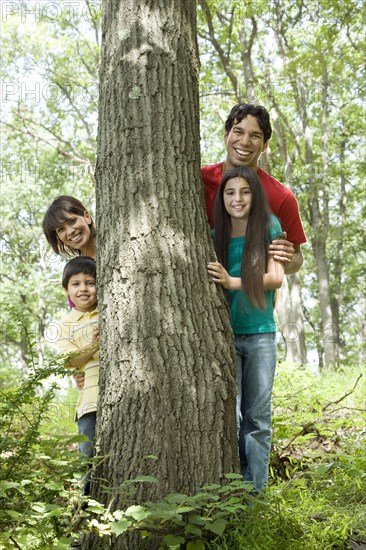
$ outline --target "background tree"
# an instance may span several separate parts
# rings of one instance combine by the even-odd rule
[[[158,498],[171,492],[193,493],[206,482],[218,481],[226,471],[234,471],[238,465],[235,420],[235,359],[227,310],[218,288],[207,279],[207,263],[213,254],[210,234],[204,212],[203,189],[200,177],[198,92],[198,69],[195,3],[181,0],[149,2],[140,0],[129,5],[122,1],[106,1],[104,7],[102,59],[100,77],[98,157],[96,174],[98,243],[99,303],[101,318],[101,352],[102,360],[98,421],[100,453],[106,457],[97,471],[97,477],[106,479],[114,498],[113,507],[118,507],[121,497],[118,490],[123,480],[140,475],[153,475],[159,480],[159,484],[142,486],[139,496],[143,499]],[[101,486],[94,492],[98,498],[110,501]],[[157,456],[156,461],[149,460],[147,455]]]
[[[359,355],[363,332],[361,321],[363,248],[359,228],[363,216],[364,192],[361,184],[364,167],[358,153],[362,116],[362,2],[356,0],[343,5],[330,2],[298,2],[285,9],[281,3],[211,0],[206,3],[211,19],[209,26],[205,9],[199,8],[201,145],[202,163],[216,162],[224,156],[222,136],[224,122],[231,105],[244,97],[253,98],[271,109],[274,134],[264,167],[281,181],[291,186],[298,198],[309,241],[315,246],[304,246],[305,262],[299,276],[286,278],[288,289],[282,288],[284,315],[279,306],[279,320],[287,346],[288,363],[302,363],[305,353],[305,336],[308,350],[316,355],[322,366],[325,338],[336,341],[330,342],[341,362]],[[96,115],[100,37],[100,5],[83,1],[77,5],[46,9],[41,3],[33,4],[9,3],[3,9],[2,86],[3,155],[2,176],[3,190],[8,186],[23,190],[16,194],[19,208],[26,210],[40,188],[38,208],[34,221],[35,248],[38,238],[47,251],[40,230],[40,220],[49,202],[60,193],[77,194],[91,207],[94,201],[93,176],[95,156]],[[22,239],[22,260],[27,259],[29,273],[37,272],[38,261],[33,253],[29,253],[25,243],[28,229],[24,216],[15,218],[10,192],[9,199],[2,202],[2,214],[9,232],[15,223],[21,231],[12,233]],[[312,136],[315,182],[311,187],[309,166],[305,162],[305,145],[301,114],[295,100],[296,94],[304,101]],[[20,293],[12,292],[14,281],[21,281],[13,251],[9,264],[8,280],[2,275],[3,288],[9,287],[10,303],[21,302]],[[318,209],[320,230],[326,232],[325,254],[315,250],[317,232],[311,218],[314,208]],[[321,265],[327,281],[325,314],[319,307],[319,270]],[[52,317],[64,303],[61,297],[47,302]],[[5,336],[8,353],[20,347]],[[10,252],[5,235],[2,248],[6,255]],[[56,266],[54,288],[56,292],[60,270]],[[9,317],[1,331],[11,330]],[[39,321],[31,316],[34,329]],[[312,51],[312,63],[307,62]],[[296,82],[291,76],[298,73]]]
[[[298,197],[309,240],[315,231],[311,224],[312,201],[318,201],[319,216],[328,215],[325,265],[329,275],[329,291],[333,320],[331,336],[336,335],[340,363],[347,366],[346,373],[323,372],[312,385],[313,369],[291,370],[300,356],[297,348],[283,367],[279,366],[275,390],[273,476],[279,484],[274,490],[274,504],[284,497],[291,532],[286,531],[270,505],[263,521],[272,526],[269,533],[249,510],[234,524],[221,546],[237,547],[248,542],[288,546],[300,541],[312,548],[344,543],[352,531],[351,545],[364,538],[362,475],[364,460],[362,443],[364,386],[357,384],[358,398],[353,401],[352,389],[358,382],[365,333],[363,279],[365,261],[361,230],[364,217],[365,192],[363,183],[364,163],[359,154],[363,135],[363,74],[361,60],[364,4],[359,0],[341,3],[331,0],[284,3],[264,0],[208,0],[212,26],[224,55],[220,57],[208,38],[211,30],[198,2],[200,56],[200,122],[202,163],[219,161],[224,157],[223,128],[228,111],[238,99],[256,100],[270,108],[275,130],[265,168],[281,181],[290,184]],[[84,0],[77,2],[3,2],[2,7],[2,135],[1,274],[2,339],[0,381],[4,407],[1,464],[6,473],[11,462],[11,479],[2,477],[1,520],[0,539],[6,547],[55,545],[61,534],[69,533],[67,512],[73,468],[64,435],[73,430],[71,393],[59,392],[57,401],[45,407],[45,421],[22,461],[16,460],[18,451],[33,429],[25,420],[23,407],[14,409],[14,396],[23,393],[24,401],[15,400],[36,412],[35,396],[23,382],[37,365],[54,365],[53,323],[67,306],[60,285],[63,261],[56,261],[43,238],[41,228],[42,215],[53,198],[62,193],[77,195],[92,209],[95,196],[93,175],[95,166],[100,25],[100,3]],[[307,347],[322,363],[324,340],[322,315],[319,304],[318,258],[311,245],[304,247],[305,263],[300,273],[301,294],[295,293],[302,306]],[[295,98],[296,89],[301,90],[312,138],[315,184],[310,188],[309,166],[304,162],[305,146],[301,117]],[[143,246],[127,240],[127,254],[133,261]],[[329,465],[327,458],[331,444],[337,456],[342,444],[342,461]],[[49,403],[49,397],[38,384],[36,401]],[[142,48],[130,53],[148,61],[152,56]],[[174,271],[183,264],[182,256],[171,259]],[[344,504],[344,524],[339,523],[339,502]],[[175,127],[168,126],[166,131],[176,145]],[[275,37],[283,32],[284,56]],[[316,463],[308,458],[309,447],[316,450]],[[200,352],[192,345],[187,351],[193,353],[203,362]],[[173,348],[179,337],[169,328]],[[314,421],[314,410],[319,410],[322,402],[322,414]],[[147,276],[150,268],[150,256],[145,255]],[[46,386],[45,371],[36,373]],[[181,319],[166,318],[170,327]],[[202,403],[200,387],[192,386]],[[298,74],[299,82],[292,83],[292,74]],[[324,463],[319,464],[319,454],[325,453]],[[182,336],[177,344],[189,346]],[[318,182],[327,182],[326,193]],[[36,343],[32,355],[29,341]],[[137,137],[131,144],[142,145]],[[137,108],[141,103],[127,100]],[[128,10],[133,2],[123,2]],[[157,285],[153,274],[150,285]],[[299,305],[292,309],[298,316]],[[18,410],[19,422],[13,420]]]
[[[2,65],[2,153],[1,182],[3,198],[1,205],[2,222],[0,232],[2,248],[1,301],[3,311],[1,329],[2,348],[0,358],[5,383],[28,374],[29,366],[33,362],[40,367],[56,352],[52,345],[57,339],[56,321],[62,308],[67,308],[65,298],[60,286],[62,263],[51,251],[42,234],[41,223],[46,209],[55,197],[61,194],[69,194],[81,197],[92,210],[95,202],[93,176],[95,160],[97,116],[96,112],[98,83],[99,49],[98,11],[86,3],[82,9],[55,11],[40,3],[26,4],[4,4],[2,53],[5,61]],[[36,345],[31,352],[31,342]],[[20,372],[13,369],[19,366]]]

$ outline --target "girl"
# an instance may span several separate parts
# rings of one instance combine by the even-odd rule
[[[89,256],[96,260],[96,231],[95,224],[91,216],[87,210],[79,200],[70,196],[61,196],[56,198],[46,212],[42,225],[47,240],[52,247],[55,253],[67,257],[77,255]]]
[[[238,167],[225,173],[216,196],[213,234],[215,251],[219,261],[209,263],[208,272],[216,283],[221,284],[228,292],[230,312],[236,350],[238,391],[237,402],[237,416],[240,464],[244,479],[252,483],[256,491],[260,491],[266,485],[268,477],[268,467],[271,439],[271,398],[276,362],[276,327],[274,319],[274,289],[281,287],[284,273],[283,264],[268,256],[268,247],[272,240],[283,236],[279,220],[270,214],[263,188],[255,171],[247,167]]]

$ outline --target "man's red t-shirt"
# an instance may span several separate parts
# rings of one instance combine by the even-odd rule
[[[306,242],[306,237],[304,232],[297,202],[293,192],[263,170],[259,166],[257,173],[262,184],[266,192],[270,208],[273,213],[280,221],[282,228],[287,234],[287,240],[292,243],[298,245]],[[216,194],[223,175],[222,171],[223,163],[202,166],[201,170],[202,178],[205,190],[205,197],[206,207],[209,223],[213,228],[213,213]]]

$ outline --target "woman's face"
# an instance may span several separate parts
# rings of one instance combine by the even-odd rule
[[[56,233],[59,240],[65,245],[76,250],[80,250],[86,247],[90,244],[91,234],[91,226],[92,220],[88,212],[86,210],[83,216],[76,215],[71,213],[65,213],[65,217],[66,221],[56,229]]]

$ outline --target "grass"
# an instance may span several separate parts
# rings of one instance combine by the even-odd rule
[[[232,516],[225,515],[225,502],[219,507],[224,494],[218,488],[217,513],[218,524],[223,521],[220,516],[228,520],[225,530],[221,529],[208,533],[192,537],[185,549],[238,550],[342,550],[366,547],[366,502],[365,409],[366,382],[358,367],[348,367],[346,371],[328,372],[316,375],[309,369],[294,369],[284,363],[278,367],[273,396],[273,445],[270,468],[271,474],[269,487],[265,497],[248,502],[248,498],[231,500]],[[11,437],[14,430],[18,447],[24,451],[11,471],[11,479],[4,477],[0,486],[0,518],[4,524],[0,534],[0,549],[16,548],[40,550],[67,548],[72,536],[70,524],[71,505],[79,493],[74,473],[78,468],[76,427],[73,421],[73,402],[76,398],[76,390],[57,395],[52,402],[35,397],[32,388],[26,388],[13,396],[4,410],[4,425],[12,427],[0,458],[1,472],[9,471],[9,464],[15,457]],[[29,424],[25,431],[20,429],[24,416],[17,416],[18,409],[13,407],[15,396],[17,403],[31,404],[36,418],[36,410],[44,409],[42,424],[38,428]],[[173,541],[184,532],[189,515],[172,523],[162,520],[167,541]],[[207,503],[203,502],[201,512],[196,508],[194,512],[205,516],[204,510]],[[171,545],[162,543],[161,548],[179,548],[176,543]],[[110,531],[110,525],[101,519],[100,526]],[[161,519],[167,516],[166,502]]]
[[[273,450],[271,458],[271,480],[265,501],[260,501],[232,520],[224,535],[209,543],[206,548],[216,550],[344,550],[352,548],[352,543],[358,548],[366,548],[366,508],[365,399],[366,393],[365,378],[357,367],[338,372],[325,372],[317,376],[307,369],[292,369],[284,364],[279,367],[275,383],[273,402]]]

